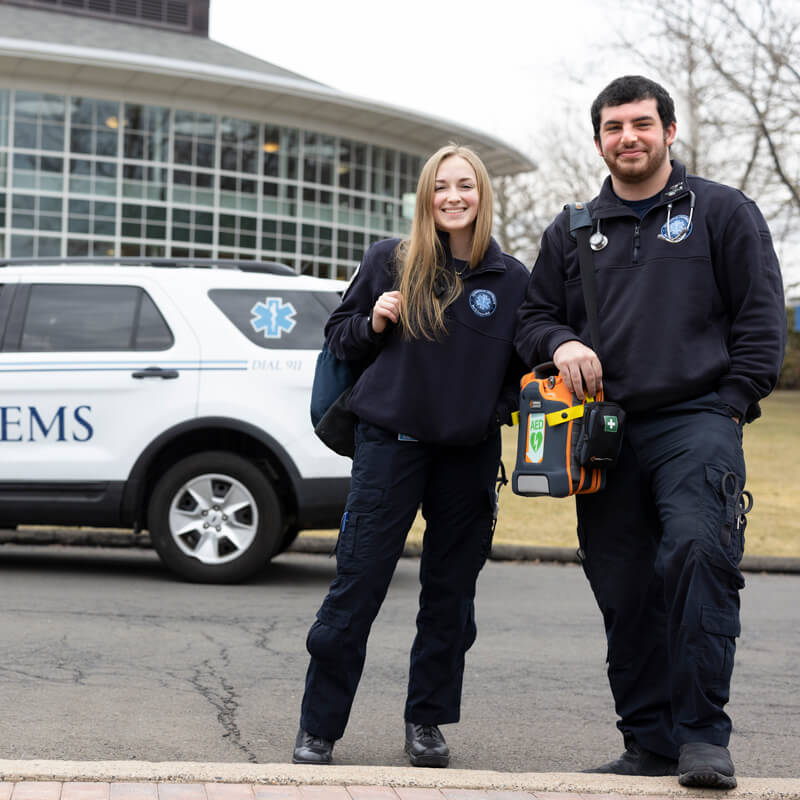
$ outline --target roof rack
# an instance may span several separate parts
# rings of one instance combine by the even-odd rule
[[[227,259],[152,257],[115,257],[111,256],[95,257],[51,257],[20,257],[0,259],[0,267],[7,266],[28,265],[55,266],[67,264],[82,264],[93,265],[110,264],[128,266],[145,266],[169,268],[235,269],[245,272],[249,272],[282,275],[297,275],[295,271],[286,265],[276,262]]]

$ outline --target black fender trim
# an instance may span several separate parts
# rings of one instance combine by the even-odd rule
[[[298,509],[298,518],[297,525],[298,529],[331,528],[338,528],[341,520],[350,486],[350,478],[315,478],[301,480],[297,487]]]
[[[273,454],[287,475],[295,496],[301,496],[298,487],[303,481],[294,462],[283,447],[271,436],[259,427],[235,418],[221,417],[200,417],[169,428],[152,441],[141,453],[131,469],[122,500],[121,517],[133,524],[141,522],[139,511],[143,502],[148,473],[156,456],[173,441],[180,437],[193,432],[211,429],[222,429],[244,434],[261,444]]]
[[[74,525],[119,527],[125,525],[119,514],[124,485],[122,481],[44,481],[38,482],[24,481],[5,481],[0,484],[0,525]]]

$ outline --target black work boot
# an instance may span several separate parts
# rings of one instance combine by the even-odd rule
[[[681,745],[678,766],[679,783],[684,786],[718,789],[732,789],[737,786],[734,767],[729,751],[726,747],[703,742],[690,742]]]
[[[434,725],[405,722],[405,751],[408,755],[410,762],[413,766],[426,767],[447,767],[449,763],[449,748],[438,726]]]
[[[326,765],[332,763],[332,752],[335,741],[316,736],[300,728],[297,735],[292,759],[292,763],[299,764]]]
[[[636,776],[673,776],[677,774],[677,763],[674,759],[670,759],[640,747],[633,738],[626,740],[626,749],[619,758],[597,767],[583,770],[584,773],[603,773]]]

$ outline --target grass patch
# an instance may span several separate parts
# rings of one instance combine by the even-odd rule
[[[800,391],[777,391],[761,403],[763,416],[751,424],[745,426],[743,439],[747,470],[747,487],[754,497],[754,506],[748,516],[746,552],[753,555],[800,556],[800,508],[797,503],[800,492],[796,481],[800,473],[797,460],[800,455]]]
[[[778,391],[762,402],[763,417],[744,428],[744,449],[748,473],[747,487],[754,497],[754,506],[748,517],[746,554],[759,555],[800,557],[800,509],[797,502],[798,490],[793,477],[798,475],[797,461],[800,450],[800,392]],[[495,537],[495,542],[542,546],[577,547],[575,512],[573,498],[527,498],[514,495],[508,485],[501,490],[499,514]],[[516,458],[517,427],[503,429],[503,458],[510,480]],[[409,538],[420,541],[424,528],[424,522],[418,514]],[[308,535],[335,535],[335,531],[308,531]]]

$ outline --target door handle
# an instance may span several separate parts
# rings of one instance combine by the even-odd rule
[[[175,379],[179,377],[179,373],[177,370],[169,369],[165,369],[158,367],[149,367],[142,370],[137,370],[132,373],[132,377],[136,379],[150,378]]]

